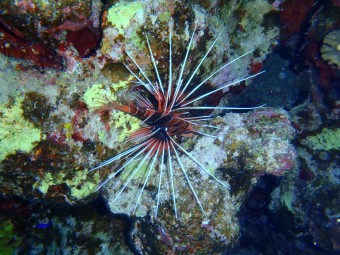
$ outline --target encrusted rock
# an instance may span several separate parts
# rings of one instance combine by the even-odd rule
[[[134,165],[105,186],[103,194],[109,205],[112,212],[118,214],[134,215],[142,218],[137,221],[133,237],[142,254],[150,254],[159,248],[163,253],[183,251],[206,252],[211,250],[215,247],[227,247],[233,245],[237,239],[239,230],[236,216],[239,206],[258,177],[264,174],[280,175],[296,166],[296,153],[294,147],[288,142],[294,138],[295,132],[290,124],[289,117],[285,111],[278,109],[265,108],[244,114],[229,113],[212,121],[214,125],[220,127],[220,131],[213,133],[218,138],[205,137],[188,139],[183,145],[190,151],[190,155],[199,160],[202,165],[218,177],[226,185],[230,184],[230,191],[207,174],[184,154],[180,157],[190,180],[189,184],[179,167],[174,161],[173,166],[173,178],[178,219],[175,218],[175,211],[169,174],[164,170],[163,181],[160,193],[160,205],[157,212],[156,206],[158,195],[159,169],[153,170],[145,189],[141,195],[142,187],[146,177],[147,165],[140,170],[128,184],[124,190],[122,188],[128,180],[134,169]],[[151,234],[158,236],[148,246],[151,252],[145,248],[146,244],[143,237]],[[200,206],[191,190],[190,184],[194,189],[206,214],[200,210]],[[189,242],[185,241],[188,236],[193,239]],[[218,248],[215,252],[219,252]]]

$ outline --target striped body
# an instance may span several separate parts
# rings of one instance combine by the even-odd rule
[[[194,106],[193,104],[208,96],[238,83],[252,78],[262,73],[255,74],[238,80],[198,95],[199,88],[215,75],[232,63],[252,52],[248,52],[229,62],[210,74],[197,85],[192,82],[202,64],[213,48],[219,37],[215,39],[194,70],[188,77],[184,77],[184,70],[187,65],[188,57],[196,29],[192,33],[183,62],[180,66],[177,77],[173,77],[172,50],[173,20],[169,24],[169,73],[166,78],[168,80],[162,80],[157,69],[157,64],[146,34],[146,40],[157,81],[151,81],[130,53],[126,53],[133,63],[138,72],[133,71],[129,66],[125,65],[131,74],[144,89],[145,93],[134,93],[133,99],[129,105],[122,105],[113,101],[108,102],[96,111],[100,113],[107,110],[119,110],[140,119],[145,126],[132,133],[128,139],[138,144],[96,166],[92,171],[123,159],[126,160],[98,186],[98,190],[110,180],[120,174],[127,166],[138,159],[138,163],[124,184],[116,195],[114,202],[130,183],[142,165],[146,162],[148,166],[145,176],[146,176],[137,199],[133,212],[138,208],[144,190],[153,171],[157,171],[158,179],[152,182],[158,184],[158,188],[155,214],[156,218],[160,202],[161,182],[167,182],[171,188],[172,202],[176,218],[178,217],[176,202],[177,197],[174,182],[174,170],[172,160],[176,160],[178,168],[182,173],[189,188],[204,216],[207,215],[187,173],[188,169],[183,165],[180,155],[185,156],[195,163],[202,171],[198,173],[207,175],[228,190],[229,184],[217,178],[184,148],[179,143],[178,137],[184,137],[196,134],[216,138],[216,136],[198,131],[202,126],[211,130],[216,130],[220,128],[205,123],[213,117],[209,115],[190,116],[190,110],[211,110],[218,109],[235,110],[254,109],[259,107],[242,108],[232,107]],[[163,174],[166,169],[168,174]]]

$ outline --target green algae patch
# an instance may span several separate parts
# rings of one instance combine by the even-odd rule
[[[34,188],[37,189],[45,195],[48,191],[51,186],[57,185],[65,183],[69,188],[71,192],[71,196],[77,200],[85,198],[92,193],[93,193],[98,186],[98,184],[100,181],[100,176],[98,170],[91,178],[90,182],[88,177],[89,171],[87,170],[78,170],[73,172],[72,178],[69,178],[70,175],[61,172],[57,174],[53,174],[49,172],[45,174],[44,178],[40,180],[34,184]]]
[[[336,129],[324,128],[321,133],[317,134],[317,135],[306,138],[304,142],[310,145],[313,149],[314,150],[324,150],[328,151],[334,149],[339,150],[340,148],[340,129],[338,128]]]
[[[108,10],[107,19],[107,23],[110,23],[118,29],[120,34],[124,34],[124,29],[128,28],[130,24],[130,22],[133,18],[138,12],[143,12],[143,7],[141,3],[139,2],[132,2],[128,3],[124,2],[118,2]]]
[[[100,179],[99,171],[96,172],[93,176],[93,182],[86,181],[87,175],[89,172],[88,170],[84,170],[82,171],[76,171],[74,178],[66,180],[67,185],[70,187],[72,196],[78,199],[81,199],[86,197],[92,193],[94,192],[94,191],[98,186]],[[79,184],[83,183],[82,184],[82,185]]]
[[[141,29],[145,22],[145,13],[143,5],[139,1],[131,2],[118,1],[108,11],[103,26],[104,27],[101,47],[100,51],[105,55],[109,55],[111,59],[115,61],[118,60],[123,61],[126,56],[122,53],[129,49],[133,49],[134,53],[146,50],[145,45],[144,36],[141,40]]]
[[[37,128],[29,121],[24,119],[22,105],[24,98],[18,95],[12,105],[0,105],[0,149],[0,161],[6,158],[7,155],[13,154],[17,151],[27,152],[31,151],[34,146],[34,143],[40,141],[41,137],[42,137],[41,130]]]
[[[287,208],[290,212],[294,212],[293,206],[293,202],[295,198],[294,197],[294,193],[291,191],[287,191],[283,193],[282,197],[282,201],[283,203]]]
[[[83,96],[83,99],[89,108],[91,110],[92,110],[104,104],[109,100],[117,101],[117,97],[116,92],[120,91],[119,90],[128,88],[128,83],[129,83],[131,79],[126,80],[128,81],[119,81],[118,83],[114,83],[108,88],[107,89],[105,85],[98,83],[94,84],[89,88],[86,90]]]
[[[16,238],[16,236],[14,232],[14,227],[11,221],[9,220],[0,223],[0,247],[1,247],[0,251],[0,255],[16,254],[15,252],[18,247],[19,249],[20,242],[21,241]]]
[[[119,111],[113,110],[111,116],[110,125],[112,129],[111,131],[116,135],[110,138],[107,134],[105,130],[98,130],[98,136],[100,141],[106,144],[108,139],[113,139],[118,142],[123,142],[133,131],[137,130],[140,126],[141,121],[138,119],[128,114]],[[83,95],[83,99],[88,106],[91,111],[103,105],[109,101],[117,101],[117,93],[121,90],[126,89],[130,80],[126,81],[120,81],[117,83],[113,83],[110,87],[106,87],[102,84],[95,84],[89,88],[87,90]]]
[[[90,110],[99,106],[100,106],[101,103],[103,103],[103,98],[107,98],[106,97],[110,98],[110,94],[108,90],[106,90],[104,85],[102,84],[93,84],[91,87],[86,90],[83,96],[83,99],[88,106]]]

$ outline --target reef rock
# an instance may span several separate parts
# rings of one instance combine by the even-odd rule
[[[337,254],[340,250],[339,220],[340,202],[339,198],[340,190],[340,133],[338,107],[335,103],[330,107],[325,105],[329,105],[330,99],[316,90],[316,88],[311,88],[312,92],[310,98],[303,104],[298,106],[292,110],[294,125],[299,128],[300,134],[295,143],[297,151],[298,161],[298,166],[284,176],[280,185],[276,188],[272,194],[270,209],[277,224],[280,230],[297,240],[308,240],[315,248],[323,251],[327,254]],[[307,115],[310,118],[302,118]]]
[[[70,70],[71,63],[78,57],[78,61],[81,61],[80,57],[85,57],[94,52],[99,43],[101,35],[100,30],[100,9],[102,5],[100,1],[94,0],[87,0],[83,1],[75,0],[49,1],[33,1],[29,0],[15,1],[10,1],[6,0],[0,2],[0,31],[1,35],[0,48],[1,53],[11,57],[20,58],[32,61],[32,64],[44,68],[52,68],[61,69],[65,67]]]
[[[168,43],[167,38],[169,18],[174,15],[175,28],[173,50],[176,54],[173,60],[174,66],[180,66],[182,53],[185,49],[193,24],[197,24],[197,34],[194,38],[194,49],[188,61],[193,62],[198,54],[202,55],[221,31],[221,42],[217,45],[213,56],[209,56],[199,76],[203,76],[209,70],[218,68],[227,59],[233,59],[247,51],[253,50],[258,53],[250,53],[241,61],[216,77],[211,83],[216,86],[246,76],[252,69],[254,63],[260,63],[270,50],[278,31],[275,26],[264,29],[262,25],[264,15],[272,10],[266,1],[257,0],[265,7],[261,10],[261,14],[254,15],[251,3],[209,5],[210,10],[221,8],[221,14],[212,17],[199,3],[193,5],[181,0],[173,4],[161,1],[119,1],[103,10],[103,35],[101,47],[91,57],[82,59],[70,48],[62,46],[68,45],[70,34],[75,34],[90,27],[92,32],[97,33],[99,28],[99,9],[102,5],[97,1],[88,1],[84,5],[79,1],[59,1],[57,6],[51,6],[50,2],[43,4],[38,1],[21,1],[15,4],[5,0],[0,6],[8,10],[2,14],[0,22],[21,42],[39,41],[50,42],[53,47],[60,46],[55,52],[67,57],[67,71],[47,69],[42,72],[32,68],[31,62],[0,56],[0,72],[2,92],[0,95],[1,123],[0,185],[2,194],[9,196],[13,195],[26,199],[34,199],[60,203],[76,203],[90,197],[111,169],[89,172],[89,170],[104,160],[127,148],[130,144],[122,142],[138,127],[139,121],[130,116],[117,112],[104,116],[97,116],[91,113],[98,103],[108,98],[119,101],[124,100],[132,86],[133,78],[123,65],[131,62],[123,51],[129,51],[134,55],[138,55],[142,67],[148,69],[151,63],[147,51],[144,32],[148,32],[160,69],[164,73],[167,69]],[[6,39],[6,33],[1,45],[4,55],[14,44]],[[242,27],[244,31],[241,39],[240,33],[234,33],[236,27]],[[233,13],[244,13],[232,19],[228,18]],[[12,24],[8,22],[14,15],[18,22]],[[81,56],[88,54],[88,50],[78,50]],[[34,26],[38,21],[45,23],[44,27]],[[26,30],[22,27],[26,20],[30,21]],[[117,13],[125,18],[117,19]],[[73,40],[84,36],[72,36]],[[57,16],[48,15],[54,11]],[[21,54],[11,56],[21,58]],[[32,53],[39,58],[41,54]]]
[[[178,165],[173,164],[174,186],[178,216],[176,220],[169,176],[165,174],[163,178],[167,178],[161,190],[161,201],[157,212],[158,183],[159,173],[153,172],[140,199],[138,200],[139,195],[146,176],[146,169],[141,170],[124,190],[120,189],[128,179],[129,173],[123,174],[105,186],[103,194],[109,205],[112,212],[118,214],[134,215],[142,218],[138,219],[132,237],[138,250],[143,254],[152,254],[158,249],[163,253],[175,253],[181,251],[205,252],[212,251],[218,253],[224,248],[233,245],[237,239],[239,229],[237,221],[238,208],[259,176],[266,174],[282,175],[286,171],[292,169],[296,163],[296,153],[294,147],[288,142],[294,138],[295,132],[290,123],[287,113],[282,110],[264,108],[249,113],[241,114],[230,113],[215,119],[210,123],[222,129],[213,134],[218,138],[205,137],[189,139],[183,144],[190,154],[226,184],[231,184],[229,190],[205,173],[191,160],[185,155],[180,156],[190,178],[190,182],[198,197],[206,214],[204,215]],[[144,236],[155,235],[157,239],[153,238],[152,244],[146,243]],[[215,251],[213,247],[218,247]]]
[[[0,20],[2,27],[7,27],[0,47],[4,55],[0,56],[0,79],[2,91],[0,98],[1,121],[0,190],[4,197],[15,196],[25,200],[64,204],[84,203],[93,198],[97,187],[115,170],[116,164],[93,171],[89,170],[132,145],[125,139],[142,123],[133,117],[116,111],[99,116],[93,112],[99,104],[109,100],[125,101],[132,89],[139,89],[133,82],[134,78],[123,65],[133,65],[126,52],[136,57],[141,67],[152,75],[152,68],[145,37],[147,33],[161,74],[167,76],[169,50],[168,35],[169,19],[173,18],[174,24],[173,45],[173,66],[176,74],[181,66],[182,56],[196,24],[196,34],[193,38],[193,48],[188,61],[190,68],[185,69],[185,76],[205,53],[215,38],[220,36],[212,54],[208,56],[197,76],[197,80],[217,69],[223,64],[248,52],[241,61],[237,61],[208,82],[207,87],[214,88],[258,72],[261,68],[261,63],[274,44],[279,31],[275,25],[265,21],[265,15],[273,10],[266,0],[256,0],[256,12],[252,1],[209,3],[205,1],[175,1],[117,1],[100,11],[101,1],[86,1],[87,5],[80,1],[59,1],[54,9],[35,1],[20,1],[13,4],[9,1],[3,2],[1,6],[10,7]],[[148,183],[139,203],[136,199],[145,176],[146,166],[142,167],[136,176],[115,201],[115,197],[133,169],[133,165],[104,187],[103,194],[113,213],[140,216],[140,224],[136,223],[133,239],[136,249],[144,253],[151,251],[187,252],[206,251],[217,245],[221,247],[231,246],[238,238],[237,210],[257,177],[267,173],[280,175],[294,166],[295,153],[288,141],[294,136],[287,114],[281,110],[266,108],[245,114],[228,114],[211,122],[221,129],[211,134],[218,138],[195,136],[189,139],[179,139],[180,144],[204,165],[210,174],[219,178],[219,183],[184,155],[179,155],[197,196],[195,199],[186,179],[181,173],[179,164],[173,163],[178,215],[176,220],[169,181],[162,183],[157,219],[154,215],[157,199],[157,183]],[[60,69],[63,63],[59,56],[56,63],[46,63],[42,49],[37,55],[34,46],[26,58],[43,67],[56,67],[57,70],[46,69],[42,71],[31,68],[31,62],[9,58],[5,56],[21,58],[32,40],[48,48],[54,54],[46,54],[49,60],[56,53],[66,59],[67,72]],[[8,22],[16,14],[20,21],[30,20],[27,30],[17,24]],[[153,235],[153,248],[144,242],[143,235]],[[222,91],[216,98],[208,98],[216,106],[223,95]],[[157,180],[159,171],[153,171],[149,180]],[[192,235],[192,245],[184,243],[185,237]],[[89,34],[93,36],[84,44],[80,39]],[[23,47],[17,47],[20,52],[11,51],[16,47],[15,41]],[[102,39],[98,34],[102,19]],[[96,45],[101,38],[100,48],[96,51]],[[138,229],[139,224],[151,227]],[[201,210],[197,203],[197,198],[201,201]],[[80,58],[87,56],[93,52],[90,58]],[[35,27],[42,22],[46,25]],[[135,203],[138,207],[133,214]],[[169,177],[164,171],[164,179]],[[51,12],[58,14],[52,17]]]

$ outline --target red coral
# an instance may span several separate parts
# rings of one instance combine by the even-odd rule
[[[29,0],[25,0],[27,1],[19,1],[17,2],[17,6],[19,9],[20,13],[34,13],[36,11],[36,7],[35,3]]]
[[[49,47],[41,43],[30,42],[12,33],[7,28],[0,20],[0,31],[1,35],[0,46],[0,52],[5,55],[10,57],[26,59],[33,61],[37,65],[44,68],[50,68],[63,69],[63,59],[54,51]],[[21,36],[23,35],[18,32],[15,33]]]
[[[54,131],[50,133],[49,133],[47,137],[48,140],[55,145],[61,146],[66,145],[66,134],[64,132]]]
[[[279,167],[273,171],[269,172],[274,175],[281,176],[285,171],[290,170],[294,167],[295,161],[294,156],[294,152],[291,151],[287,153],[277,156],[277,160],[280,164],[280,167]]]
[[[263,68],[263,63],[261,62],[255,62],[251,64],[251,74],[256,74],[260,72]]]
[[[26,59],[34,62],[34,64],[44,68],[48,68],[63,69],[63,56],[67,61],[68,71],[74,71],[74,67],[79,57],[85,57],[91,53],[99,44],[101,37],[99,22],[99,10],[87,7],[79,8],[83,5],[61,7],[55,6],[53,10],[46,10],[42,7],[35,5],[33,1],[17,1],[19,2],[5,4],[8,11],[0,17],[0,53],[10,57]],[[54,11],[56,17],[52,19],[45,12]],[[79,52],[71,55],[72,50],[71,45]],[[22,22],[28,22],[24,27]],[[64,50],[59,50],[61,44]]]
[[[313,0],[289,0],[284,3],[281,6],[280,18],[282,23],[281,30],[281,35],[286,39],[294,34],[299,32],[302,24],[306,18],[313,4]]]
[[[83,132],[79,132],[81,131],[77,132],[74,132],[71,136],[74,141],[78,142],[82,142],[86,139],[84,139],[84,135]]]
[[[82,142],[87,139],[85,136],[84,132],[82,130],[85,124],[85,117],[88,112],[88,108],[86,104],[84,102],[80,101],[78,101],[75,110],[75,114],[72,119],[71,122],[72,124],[72,128],[73,132],[71,136],[74,141],[77,141]]]
[[[91,30],[89,27],[86,27],[76,31],[68,31],[67,36],[67,42],[72,43],[72,44],[77,50],[79,54],[79,56],[84,57],[90,54],[93,49],[97,46],[100,39],[100,35],[98,31]]]
[[[320,53],[319,46],[320,45],[316,42],[309,44],[305,54],[307,59],[311,65],[317,68],[319,72],[319,77],[318,75],[320,85],[322,89],[327,90],[331,89],[332,83],[331,85],[332,75],[332,71],[329,65],[322,60]]]

